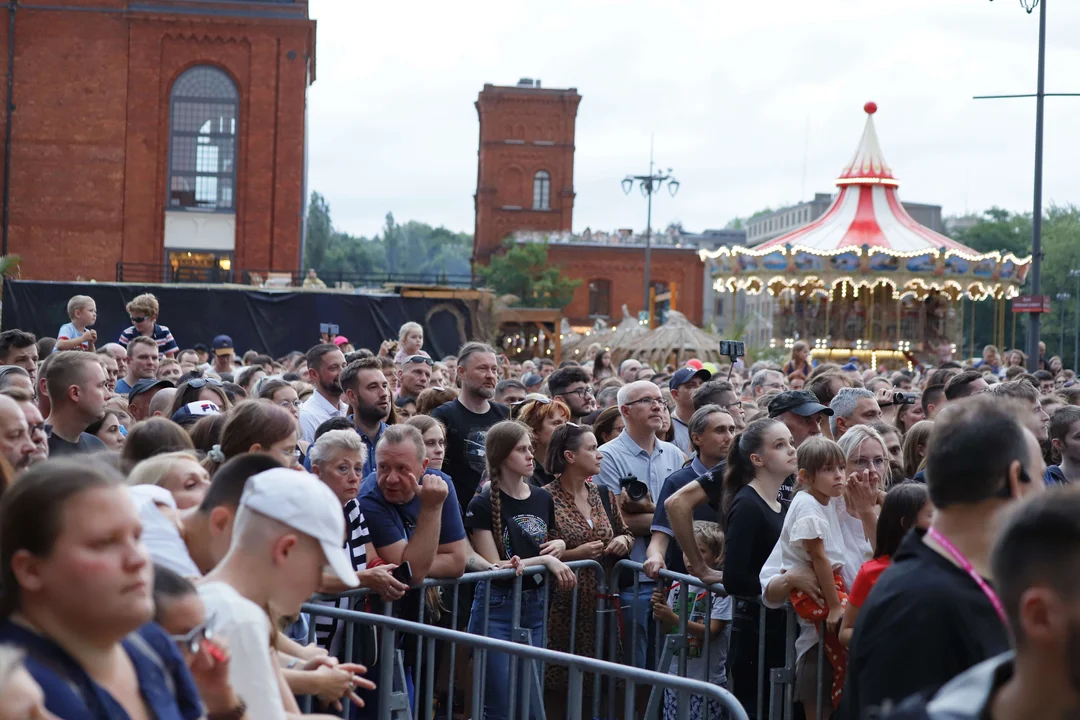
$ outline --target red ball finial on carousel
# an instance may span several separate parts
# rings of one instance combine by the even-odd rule
[[[864,111],[870,115],[875,114],[878,108],[875,102],[871,101],[864,104]]]

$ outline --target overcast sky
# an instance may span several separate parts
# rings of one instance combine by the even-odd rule
[[[624,175],[648,171],[650,133],[658,163],[673,168],[683,187],[674,199],[663,193],[654,203],[654,227],[679,219],[689,231],[723,227],[730,219],[834,190],[833,180],[853,154],[865,123],[864,102],[877,101],[876,125],[885,157],[899,179],[902,199],[942,205],[947,216],[999,206],[1018,211],[1031,211],[1035,105],[1034,99],[974,101],[972,95],[1035,92],[1039,11],[1028,16],[1017,0],[802,0],[667,2],[573,0],[538,2],[359,2],[355,0],[310,0],[310,13],[317,21],[317,78],[309,92],[309,187],[328,197],[336,227],[354,234],[374,235],[390,210],[398,221],[416,220],[472,233],[474,224],[478,123],[474,102],[485,83],[512,85],[521,77],[540,78],[547,88],[576,87],[582,96],[577,121],[573,230],[645,227],[645,202],[637,192],[625,197],[618,183]],[[1080,203],[1080,98],[1049,98],[1046,103],[1044,203]],[[1046,92],[1080,92],[1080,1],[1053,2],[1048,9]]]

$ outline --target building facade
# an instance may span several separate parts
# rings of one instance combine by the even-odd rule
[[[10,172],[2,178],[4,251],[22,256],[20,271],[23,278],[113,280],[123,267],[125,279],[148,281],[169,279],[168,268],[188,267],[229,278],[237,269],[296,270],[300,261],[305,193],[306,90],[315,77],[315,22],[309,18],[307,0],[72,0],[62,5],[45,0],[20,0],[16,12],[0,14],[0,43],[9,62],[3,67],[5,86],[11,78],[13,111],[0,116],[0,140]]]

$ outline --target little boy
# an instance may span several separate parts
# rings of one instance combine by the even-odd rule
[[[686,678],[703,680],[724,688],[728,686],[726,663],[730,639],[732,614],[732,601],[730,597],[711,593],[711,609],[708,605],[710,593],[702,588],[693,586],[687,588],[687,651]],[[695,521],[693,526],[695,539],[704,562],[711,568],[721,568],[725,538],[718,524],[705,521]],[[653,606],[654,617],[669,634],[678,636],[680,583],[676,582],[671,588],[665,603],[654,595]],[[710,699],[707,714],[704,705],[704,698],[699,695],[690,695],[689,719],[724,718],[720,704]],[[675,720],[678,716],[678,693],[668,689],[664,693],[663,720]],[[678,653],[672,659],[668,674],[678,675]],[[705,633],[709,634],[709,658],[703,658]],[[684,563],[690,564],[684,554]]]
[[[65,324],[59,329],[55,346],[53,352],[72,350],[82,350],[94,352],[97,335],[96,331],[88,328],[96,323],[97,313],[95,299],[84,295],[75,295],[68,301],[67,311],[70,322]]]

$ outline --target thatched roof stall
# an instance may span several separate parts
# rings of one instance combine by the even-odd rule
[[[719,339],[695,326],[680,312],[670,311],[664,324],[657,328],[635,338],[628,350],[627,357],[632,357],[659,368],[670,361],[676,366],[681,366],[687,359],[695,358],[705,361],[720,362]]]

